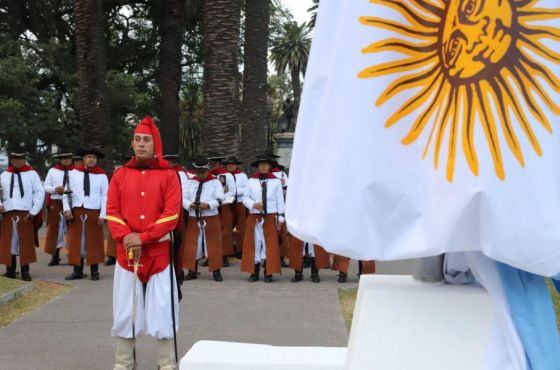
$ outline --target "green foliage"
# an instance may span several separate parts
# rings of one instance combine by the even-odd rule
[[[306,23],[299,24],[294,21],[290,21],[284,23],[280,32],[272,42],[271,53],[271,60],[278,74],[283,74],[289,69],[290,71],[295,70],[304,73],[307,63],[311,46],[311,30]]]

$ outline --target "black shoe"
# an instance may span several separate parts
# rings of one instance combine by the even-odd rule
[[[48,264],[48,266],[56,266],[60,264],[60,258],[56,257],[57,256],[52,256],[52,258],[51,260]]]
[[[223,280],[223,278],[221,273],[218,269],[218,271],[214,271],[213,273],[213,277],[216,282],[222,282]]]
[[[347,279],[347,274],[343,272],[340,272],[338,276],[338,282],[341,283],[346,283]]]
[[[32,281],[32,279],[29,272],[22,272],[21,275],[21,279],[24,281]]]
[[[96,281],[97,281],[101,278],[100,277],[98,270],[98,264],[95,264],[90,266],[91,280]]]
[[[314,283],[318,283],[320,282],[320,278],[318,273],[314,273],[316,274],[311,274],[311,281]]]
[[[259,280],[260,268],[260,263],[256,263],[254,266],[254,273],[250,275],[249,280],[249,282],[254,282]]]
[[[303,277],[303,273],[301,272],[296,271],[294,276],[291,280],[292,283],[296,283],[297,282],[302,281]]]
[[[224,257],[223,260],[223,267],[230,267],[229,261],[227,257]]]
[[[16,279],[16,275],[15,271],[6,271],[6,272],[3,276],[7,278],[14,279]]]
[[[283,268],[287,268],[290,266],[285,262],[284,258],[281,258],[281,267]]]
[[[106,261],[104,265],[107,266],[111,266],[116,264],[116,258],[114,257],[109,256]]]
[[[9,266],[6,267],[6,272],[4,275],[4,277],[12,279],[16,279],[16,271],[17,261],[16,256],[11,255],[11,266],[7,267]]]
[[[73,273],[65,278],[65,280],[74,280],[83,279],[84,277],[84,276],[83,272],[79,271],[74,271]]]
[[[271,283],[273,282],[272,275],[265,275],[264,280],[265,283]]]
[[[196,272],[190,271],[189,271],[187,275],[184,278],[185,281],[194,280],[196,280],[198,278],[198,274]]]

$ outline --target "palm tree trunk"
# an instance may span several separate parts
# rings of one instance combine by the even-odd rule
[[[267,142],[266,132],[267,82],[269,23],[270,17],[270,0],[246,0],[245,11],[245,36],[244,59],[243,88],[243,101],[241,107],[241,137],[240,158],[245,163],[250,163],[256,153],[265,151]]]
[[[239,48],[241,0],[205,0],[203,8],[204,65],[203,110],[203,136],[204,150],[208,153],[214,152],[228,154],[237,154],[239,123],[239,79]]]
[[[288,124],[288,131],[294,131],[297,120],[299,110],[301,95],[301,91],[300,70],[293,67],[291,70],[291,79],[294,99],[293,106],[293,112],[291,120]]]
[[[107,101],[107,94],[106,77],[107,67],[105,47],[104,20],[104,15],[102,7],[102,0],[75,0],[74,7],[76,24],[75,29],[76,48],[79,85],[78,114],[81,127],[81,135],[80,142],[82,146],[94,147],[104,153],[106,157],[100,164],[108,171],[112,172],[111,132],[109,108]]]
[[[158,30],[160,38],[160,44],[158,78],[159,87],[160,93],[158,103],[160,123],[159,122],[165,152],[177,154],[179,150],[179,92],[181,84],[181,51],[184,26],[185,0],[162,0],[158,3],[157,20]]]

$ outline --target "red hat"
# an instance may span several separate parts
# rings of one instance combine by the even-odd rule
[[[159,163],[160,167],[168,167],[167,161],[163,159],[163,146],[161,137],[160,132],[153,119],[148,115],[135,127],[134,134],[138,134],[151,135],[154,141],[154,149],[157,159]]]

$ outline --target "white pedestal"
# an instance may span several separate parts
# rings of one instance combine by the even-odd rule
[[[180,362],[180,370],[343,370],[346,358],[346,348],[312,347],[276,347],[267,345],[209,341],[198,341]]]
[[[410,276],[363,275],[361,279],[349,344],[346,370],[473,370],[483,369],[494,319],[494,309],[490,297],[483,288],[475,286],[454,286],[435,283],[422,283],[414,281]]]

